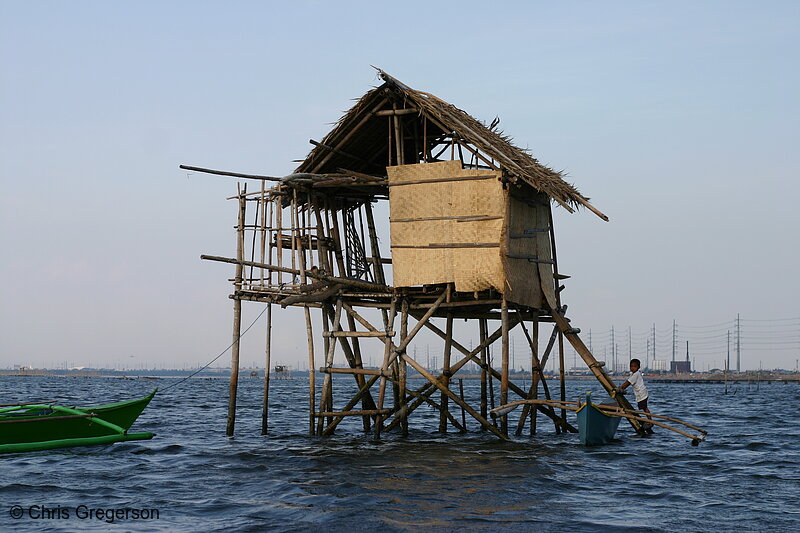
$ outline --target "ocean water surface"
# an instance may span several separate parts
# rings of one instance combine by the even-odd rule
[[[0,377],[0,402],[49,401],[65,404],[89,405],[140,397],[157,386],[162,390],[131,429],[156,432],[154,440],[0,456],[0,531],[373,531],[745,531],[800,531],[800,384],[737,384],[726,395],[724,385],[649,383],[651,410],[686,420],[709,431],[708,439],[696,448],[679,435],[657,428],[653,438],[637,438],[624,420],[613,444],[590,448],[579,446],[576,434],[557,435],[541,415],[538,434],[503,442],[478,430],[478,423],[467,418],[469,433],[437,433],[438,415],[425,405],[412,415],[408,439],[389,432],[378,442],[362,432],[360,419],[348,419],[331,438],[308,437],[308,381],[300,378],[271,381],[270,435],[260,436],[261,379],[241,379],[235,439],[225,437],[227,380],[195,378],[170,388],[178,379],[133,379],[54,377]],[[569,381],[568,400],[588,390],[601,391],[595,382]],[[334,378],[336,406],[351,392],[350,378]],[[478,395],[478,381],[463,381],[468,399]],[[509,415],[514,428],[521,409]],[[123,518],[110,518],[109,512],[129,513]]]

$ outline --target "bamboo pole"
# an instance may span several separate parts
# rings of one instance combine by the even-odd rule
[[[283,236],[282,217],[283,213],[282,198],[277,198],[272,201],[275,203],[275,215],[277,231],[276,232],[276,260],[279,268],[276,273],[278,289],[281,289],[283,284],[282,281],[282,272],[281,268],[283,264]],[[269,242],[273,242],[271,238]]]
[[[309,434],[315,435],[315,423],[314,414],[316,410],[316,389],[315,376],[316,372],[315,365],[314,343],[311,317],[308,305],[303,304],[306,327],[308,350],[309,394]],[[293,193],[291,205],[292,217],[292,259],[293,269],[296,265],[297,260],[300,264],[300,272],[301,284],[306,284],[306,274],[305,253],[300,246],[301,252],[298,258],[298,239],[302,237],[301,230],[298,229],[299,223],[297,197],[297,189],[293,189]]]
[[[328,275],[315,268],[300,270],[295,268],[279,267],[276,265],[269,265],[256,262],[203,254],[200,259],[234,264],[251,265],[258,267],[270,269],[295,275],[295,276],[308,277],[321,280],[333,284],[339,284],[369,291],[377,292],[383,295],[391,293],[393,289],[387,286],[346,278],[342,278]],[[368,302],[362,305],[368,306]]]
[[[241,300],[234,295],[233,340],[231,354],[231,370],[227,422],[226,432],[227,436],[233,436],[235,424],[238,381],[240,350],[241,326]],[[244,190],[239,189],[239,207],[237,231],[237,257],[243,260],[244,248],[244,229],[246,202],[242,192],[246,192],[246,185]],[[234,291],[241,290],[243,271],[243,264],[237,264],[235,272]]]
[[[323,383],[323,387],[320,407],[322,410],[327,409],[332,412],[332,373],[328,372],[324,374]],[[325,364],[327,368],[332,368],[334,360],[336,343],[335,340],[329,340],[325,360]],[[332,323],[334,332],[339,328],[342,309],[341,303],[341,299],[337,299],[336,308]],[[321,416],[317,422],[317,433],[322,434],[324,421]],[[328,321],[326,309],[323,309],[323,318],[326,329]],[[323,306],[329,310],[329,305]],[[328,421],[328,426],[332,421],[332,419]]]
[[[565,380],[565,363],[564,350],[563,335],[560,331],[558,336],[559,352],[559,366],[560,388],[560,397],[561,401],[565,401],[566,397]],[[561,416],[564,420],[566,417],[566,412],[562,410]]]
[[[400,365],[400,395],[401,401],[399,414],[401,422],[401,435],[406,438],[408,434],[407,402],[406,398],[407,394],[407,362],[401,358]],[[400,343],[402,343],[408,335],[408,328],[409,306],[407,298],[404,297],[402,301],[401,312]]]
[[[375,274],[375,280],[378,285],[386,285],[386,278],[380,252],[376,229],[371,202],[365,202],[364,209],[366,215],[373,263]]]
[[[532,321],[531,329],[532,331],[532,338],[531,342],[532,356],[531,377],[533,385],[534,377],[535,374],[534,369],[538,360],[539,325],[538,318]],[[536,434],[537,424],[537,409],[530,409],[530,435],[532,436]],[[538,398],[538,379],[533,387],[532,385],[533,391],[532,397],[534,399]],[[542,371],[540,367],[539,371],[540,375]],[[523,331],[524,329],[524,322],[523,324]]]
[[[520,321],[522,328],[531,349],[531,385],[528,394],[528,399],[534,399],[538,398],[538,386],[540,378],[546,388],[546,382],[543,372],[543,365],[538,356],[538,347],[539,333],[538,320],[534,319],[532,323],[533,336],[531,336],[525,326],[524,321]],[[515,434],[518,436],[522,434],[527,416],[530,414],[530,435],[532,436],[536,434],[537,414],[537,408],[531,409],[527,403],[523,407],[523,411],[518,423]],[[554,329],[548,349],[544,354],[547,355],[556,334]],[[549,399],[549,391],[547,391],[547,396]]]
[[[359,375],[368,375],[381,376],[383,375],[380,369],[347,368],[327,367],[320,367],[319,371],[322,373],[338,374]]]
[[[486,367],[488,363],[488,347],[486,345],[481,351],[480,366],[481,370],[480,375],[481,382],[480,391],[480,400],[481,416],[488,419],[487,376],[487,372]],[[486,319],[479,319],[479,343],[483,345],[487,337],[487,329],[488,324]]]
[[[268,420],[269,398],[270,373],[271,369],[271,340],[272,318],[272,309],[271,304],[267,303],[266,326],[265,353],[265,368],[262,413],[262,425],[261,434],[265,436],[268,432]]]
[[[263,206],[261,210],[260,227],[260,262],[264,263],[268,262],[266,257],[268,236],[267,231],[267,217],[270,216],[270,225],[272,224],[271,213],[269,213],[269,208],[272,204],[266,200],[266,191],[264,182],[262,182],[261,193],[259,200],[259,205]],[[264,269],[260,269],[261,286],[264,287]],[[270,258],[269,262],[271,263],[271,254],[272,248],[271,241],[269,246]],[[271,274],[268,270],[268,275]]]
[[[459,389],[460,393],[459,395],[463,403],[466,403],[464,397],[464,393],[463,378],[459,378]],[[466,413],[462,405],[461,410],[462,425],[465,428],[461,431],[466,431]]]
[[[324,411],[315,414],[321,421],[325,418],[352,416],[359,416],[382,415],[391,413],[392,409],[375,409],[371,410],[331,411]]]
[[[384,358],[381,367],[382,374],[380,378],[378,402],[377,409],[383,409],[386,385],[386,374],[392,361],[391,357],[393,345],[391,338],[387,334],[385,343]],[[389,313],[389,318],[385,321],[385,325],[387,333],[392,328],[396,313],[396,307],[397,299],[393,296]],[[383,424],[383,419],[379,416],[375,423],[375,440],[379,439]]]
[[[442,374],[444,378],[441,383],[444,387],[449,389],[450,379],[450,361],[452,345],[453,325],[453,314],[448,311],[446,319],[446,334],[444,351],[443,356],[443,361]],[[443,392],[441,398],[442,412],[440,413],[439,428],[439,432],[447,432],[447,419],[444,413],[449,411],[448,396]]]
[[[561,304],[560,291],[555,280],[560,279],[558,265],[555,235],[552,212],[548,204],[548,221],[549,233],[551,244],[551,253],[553,264],[553,280],[548,281],[554,284],[554,292],[557,306],[560,310]],[[566,398],[565,385],[565,373],[564,344],[563,333],[559,331],[558,343],[559,341],[559,366],[560,388],[560,398],[563,402]],[[566,420],[566,412],[562,409],[561,418]]]
[[[494,373],[492,365],[492,354],[490,349],[489,351],[488,359],[489,377],[488,375],[489,380],[488,384],[489,394],[489,405],[490,409],[494,409],[495,407],[494,377]],[[492,423],[496,425],[496,421],[493,417]]]
[[[502,340],[501,385],[501,403],[505,405],[508,401],[509,373],[509,341],[508,308],[506,297],[504,295],[501,306]],[[504,435],[508,435],[508,418],[505,414],[501,419],[501,430]]]
[[[401,126],[399,120],[399,118],[396,113],[396,104],[392,102],[392,108],[395,113],[390,117],[390,120],[393,120],[394,127],[396,148],[397,156],[397,164],[400,165],[404,164],[404,149],[403,134],[401,130]]]

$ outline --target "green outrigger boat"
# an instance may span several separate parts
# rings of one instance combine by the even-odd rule
[[[19,404],[0,406],[0,453],[26,452],[68,447],[107,444],[124,441],[151,439],[155,435],[149,432],[127,433],[130,428],[155,395],[158,389],[143,398],[92,407],[67,407],[49,404]]]

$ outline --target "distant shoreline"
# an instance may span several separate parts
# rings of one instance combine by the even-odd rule
[[[13,377],[46,377],[91,378],[142,379],[178,379],[190,377],[201,379],[230,379],[230,369],[222,369],[202,372],[193,376],[191,370],[167,370],[117,371],[100,369],[84,370],[14,369],[16,370],[0,370],[0,376]],[[786,383],[800,383],[800,373],[765,371],[750,371],[738,373],[700,373],[678,374],[645,374],[647,382],[654,383],[718,384],[727,382],[752,383],[760,382],[771,383],[781,382]],[[309,375],[307,371],[294,370],[287,373],[272,372],[270,375],[273,380],[303,378]],[[239,380],[252,379],[263,379],[264,375],[263,369],[241,369],[239,376]],[[565,379],[575,381],[596,381],[595,376],[588,374],[567,374]],[[451,376],[451,380],[458,379],[475,380],[481,378],[480,374],[457,374]],[[530,372],[518,372],[510,374],[512,381],[530,379]],[[621,382],[628,374],[612,374],[611,378]],[[408,379],[424,379],[421,375],[409,372]],[[558,374],[544,374],[548,380],[559,380]],[[324,375],[318,372],[317,376]]]

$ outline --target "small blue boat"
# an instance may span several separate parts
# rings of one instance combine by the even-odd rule
[[[591,402],[591,394],[587,392],[585,400],[580,406],[576,414],[577,416],[580,443],[586,446],[607,444],[613,439],[620,422],[621,418],[614,416],[610,416],[601,411],[596,405]]]

